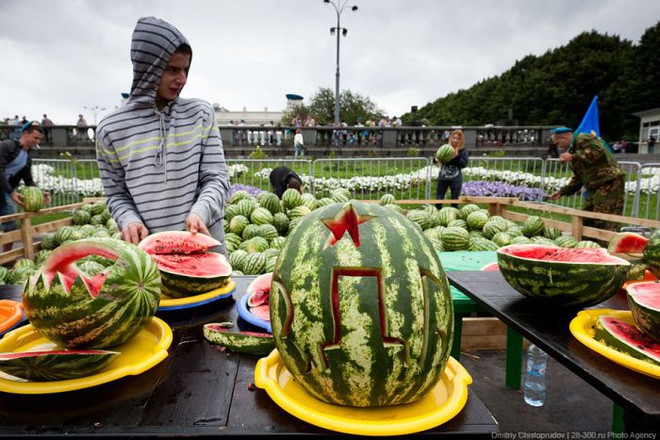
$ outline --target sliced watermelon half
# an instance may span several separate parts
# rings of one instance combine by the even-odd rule
[[[57,351],[32,351],[0,353],[0,371],[15,377],[33,381],[54,381],[74,379],[94,374],[114,361],[120,352],[104,350],[61,350]]]
[[[656,341],[660,342],[660,280],[653,282],[640,282],[632,284],[627,288],[627,298],[635,323],[640,330],[645,334]]]
[[[655,365],[660,365],[660,343],[652,339],[638,329],[636,326],[615,317],[605,315],[599,316],[594,326],[594,336],[596,340],[615,350],[628,355],[634,358],[648,362]]]

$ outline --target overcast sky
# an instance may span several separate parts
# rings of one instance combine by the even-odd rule
[[[330,35],[330,27],[336,26],[337,15],[332,5],[317,0],[0,0],[0,119],[17,115],[39,120],[45,112],[58,124],[74,124],[82,112],[90,124],[94,123],[94,107],[108,109],[96,112],[97,120],[120,104],[121,93],[129,91],[131,82],[130,37],[138,17],[152,15],[174,24],[190,40],[194,54],[190,75],[182,96],[202,98],[231,110],[282,110],[286,104],[285,93],[296,93],[308,100],[320,87],[335,88],[336,38]],[[409,111],[412,105],[422,106],[431,101],[507,71],[519,59],[563,46],[581,32],[593,30],[637,42],[645,30],[660,21],[660,0],[354,0],[341,15],[341,26],[348,29],[347,38],[341,38],[341,87],[371,98],[390,117]],[[354,4],[360,8],[354,13],[349,7]]]

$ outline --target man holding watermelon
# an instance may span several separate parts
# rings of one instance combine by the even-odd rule
[[[567,127],[559,127],[552,130],[551,140],[563,152],[559,155],[559,159],[570,163],[573,172],[573,176],[569,183],[548,197],[552,200],[557,200],[560,196],[576,194],[583,186],[588,190],[584,206],[585,211],[597,212],[609,214],[622,215],[623,211],[625,192],[624,174],[602,139],[593,134],[581,133],[574,135],[573,130]],[[584,225],[602,229],[617,230],[617,224],[600,220],[590,219],[584,219]]]
[[[204,233],[224,242],[222,222],[229,184],[229,175],[213,108],[209,103],[200,99],[184,99],[179,96],[187,82],[192,56],[192,49],[188,41],[176,27],[155,17],[139,18],[133,33],[131,56],[133,64],[133,79],[130,96],[125,104],[101,120],[98,126],[96,147],[101,179],[104,187],[108,207],[119,226],[124,240],[136,244],[151,233],[186,229],[193,233]],[[226,254],[224,247],[218,251]]]
[[[20,130],[21,135],[18,140],[11,139],[0,142],[0,185],[3,191],[3,195],[0,199],[0,216],[16,214],[16,204],[24,206],[23,196],[16,189],[22,180],[26,186],[37,186],[32,177],[31,168],[31,150],[37,148],[43,136],[42,126],[36,120],[24,124]],[[0,224],[0,230],[7,232],[17,229],[17,221],[11,221]],[[50,204],[50,196],[49,192],[44,192],[44,203]],[[13,243],[8,243],[3,246],[4,253],[11,250]]]

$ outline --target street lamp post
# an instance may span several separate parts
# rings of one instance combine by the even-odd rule
[[[105,106],[101,108],[97,106],[87,107],[88,106],[83,106],[84,109],[89,110],[93,113],[94,122],[94,126],[98,125],[97,124],[97,117],[99,113],[106,110]]]
[[[340,105],[340,34],[345,37],[347,34],[347,29],[341,27],[340,20],[341,15],[344,10],[349,7],[347,4],[348,0],[324,0],[324,3],[329,3],[334,7],[337,17],[337,26],[330,28],[331,35],[336,33],[336,72],[335,97],[334,118],[336,126],[340,124],[340,115],[339,113]],[[355,11],[359,10],[357,5],[350,6],[351,11]]]

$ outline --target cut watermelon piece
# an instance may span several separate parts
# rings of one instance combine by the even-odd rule
[[[610,316],[600,316],[594,325],[594,335],[595,339],[613,349],[620,352],[655,365],[660,365],[660,344],[646,335],[633,325],[620,319]]]
[[[52,381],[73,379],[90,375],[95,373],[111,363],[120,353],[115,351],[99,350],[61,350],[57,351],[35,351],[0,353],[0,371],[19,378],[35,381]]]
[[[225,347],[233,351],[250,354],[264,355],[270,353],[275,347],[275,343],[272,334],[266,333],[243,331],[237,329],[233,326],[228,326],[224,323],[210,323],[204,325],[203,330],[204,337],[211,343]]]
[[[607,251],[611,254],[632,254],[641,256],[649,240],[645,236],[630,232],[622,232],[617,234],[610,240]]]
[[[579,306],[584,307],[597,304],[609,298],[619,290],[627,279],[631,264],[627,260],[611,255],[604,248],[561,248],[552,246],[533,244],[513,244],[499,249],[497,253],[500,270],[506,281],[521,294],[553,305],[566,306]]]
[[[269,296],[271,288],[272,278],[272,272],[263,274],[254,279],[249,285],[245,294],[249,295],[247,303],[249,307],[255,307],[269,303]]]
[[[627,297],[629,306],[633,315],[634,320],[638,328],[649,337],[660,342],[660,282],[641,282],[630,285],[627,290]]]

